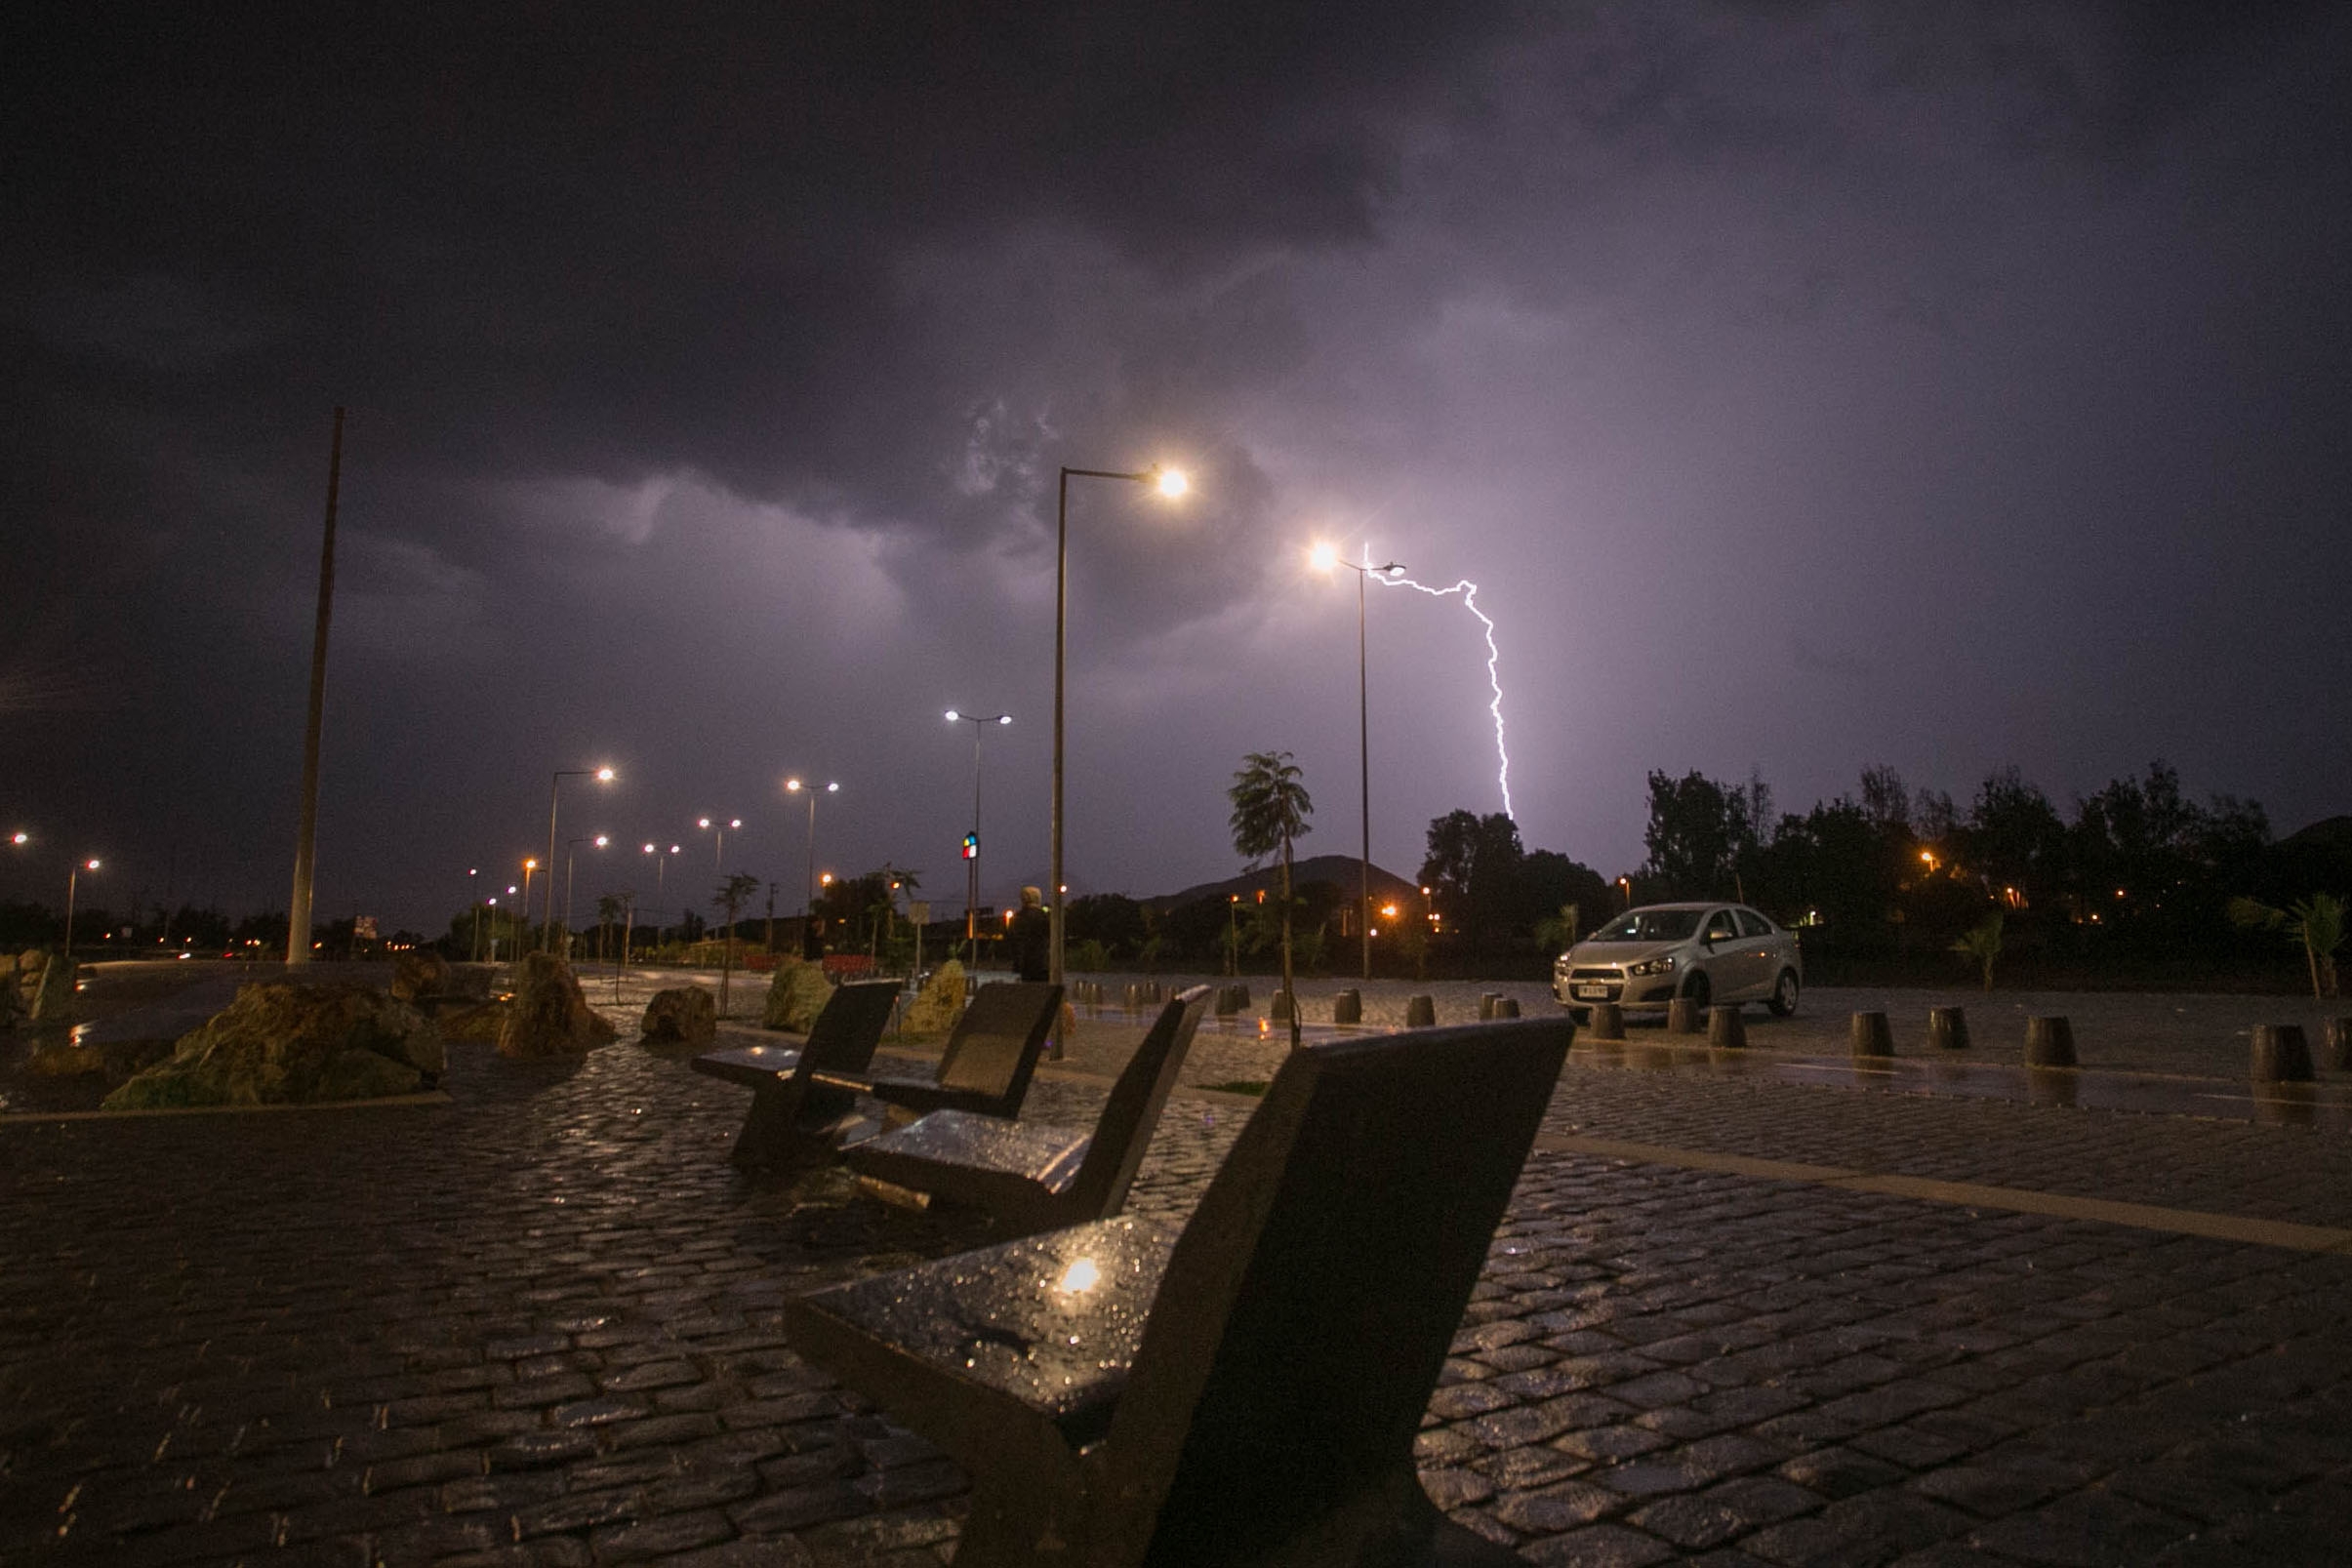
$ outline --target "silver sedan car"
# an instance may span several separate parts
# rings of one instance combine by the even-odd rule
[[[1687,997],[1700,1006],[1763,1001],[1776,1017],[1795,1012],[1803,982],[1799,938],[1746,905],[1712,903],[1677,903],[1629,909],[1573,945],[1554,962],[1553,992],[1583,1023],[1593,1003],[1615,1003],[1626,1009],[1664,1008],[1677,997]]]

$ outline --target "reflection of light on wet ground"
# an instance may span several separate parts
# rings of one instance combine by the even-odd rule
[[[1694,1077],[1723,1077],[1898,1094],[1999,1100],[2028,1105],[2251,1120],[2268,1124],[2352,1130],[2352,1085],[2336,1083],[2241,1085],[2214,1078],[2024,1066],[1996,1063],[1891,1058],[1863,1063],[1678,1045],[1587,1041],[1580,1038],[1571,1053],[1570,1065],[1596,1070],[1627,1070]]]

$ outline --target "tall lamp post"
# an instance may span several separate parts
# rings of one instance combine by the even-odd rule
[[[63,954],[69,973],[72,960],[72,932],[79,873],[84,869],[95,871],[101,868],[101,863],[97,857],[75,863],[69,868],[68,898],[64,925]]]
[[[643,845],[642,852],[647,855],[656,857],[657,874],[657,893],[653,908],[657,913],[656,944],[658,949],[661,943],[662,925],[660,918],[667,860],[680,853],[681,846],[672,844],[665,856],[656,843],[649,842]]]
[[[1062,466],[1059,471],[1057,525],[1055,655],[1052,748],[1048,907],[1050,911],[1049,981],[1059,986],[1065,980],[1065,894],[1064,854],[1065,702],[1068,594],[1067,544],[1068,483],[1072,477],[1100,478],[1146,484],[1170,500],[1182,497],[1189,490],[1189,479],[1182,470],[1156,466],[1142,471],[1099,470]],[[1057,1038],[1054,1054],[1060,1055],[1060,1042]]]
[[[785,782],[787,793],[805,796],[807,805],[807,858],[808,877],[804,918],[803,945],[805,950],[814,935],[814,907],[817,887],[814,851],[814,832],[817,799],[820,793],[837,793],[840,787],[836,781],[827,783],[821,791],[814,783],[791,777]]]
[[[566,958],[570,957],[571,923],[574,905],[573,896],[576,848],[580,843],[590,842],[600,850],[609,845],[609,835],[599,834],[592,837],[580,837],[566,840],[566,871],[564,901]]]
[[[1362,830],[1358,914],[1362,936],[1362,979],[1371,980],[1371,897],[1369,885],[1368,694],[1368,668],[1365,610],[1366,583],[1371,574],[1393,579],[1403,574],[1405,567],[1393,561],[1377,566],[1345,561],[1329,544],[1318,544],[1310,555],[1315,566],[1326,574],[1335,567],[1344,567],[1357,574],[1358,582],[1359,745]]]
[[[974,810],[972,830],[966,844],[967,879],[966,934],[971,967],[977,970],[977,936],[976,915],[979,881],[981,812],[982,737],[988,725],[1009,725],[1012,721],[1009,714],[983,716],[964,713],[950,707],[944,715],[949,723],[969,722],[974,723]]]
[[[742,828],[742,821],[738,818],[730,818],[722,824],[714,824],[714,820],[707,816],[698,819],[697,825],[699,830],[712,830],[715,826],[714,876],[723,876],[723,841],[725,831]]]
[[[547,947],[551,952],[554,946],[554,926],[553,913],[554,892],[552,872],[556,843],[558,798],[561,779],[565,777],[594,777],[598,782],[609,784],[616,778],[615,770],[608,765],[594,769],[557,770],[552,772],[547,864],[549,873],[547,901]]]
[[[481,956],[481,945],[480,933],[482,905],[477,887],[478,867],[468,867],[469,904],[473,906],[473,928],[470,954],[471,961],[479,963]]]
[[[715,830],[714,855],[714,877],[723,884],[723,845],[724,835],[727,830],[741,828],[742,823],[739,818],[731,818],[722,823],[714,823],[713,819],[707,816],[698,819],[697,824],[698,830]],[[731,925],[723,939],[731,945],[734,933]],[[731,953],[731,945],[726,951]]]
[[[513,960],[519,963],[523,954],[523,945],[527,939],[527,924],[531,902],[531,882],[541,863],[535,858],[526,858],[523,862],[524,877],[515,912],[524,924],[515,935]],[[552,923],[551,908],[547,921]],[[550,893],[552,881],[550,861]],[[509,893],[516,891],[510,886]]]

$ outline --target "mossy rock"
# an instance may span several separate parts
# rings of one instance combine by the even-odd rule
[[[943,1036],[951,1032],[961,1017],[965,1006],[965,974],[960,961],[950,959],[939,966],[905,1010],[902,1022],[903,1033],[921,1038]]]
[[[711,994],[694,985],[658,990],[650,999],[641,1024],[641,1043],[655,1048],[694,1048],[710,1044],[716,1036],[716,1007]]]
[[[583,1053],[617,1038],[617,1028],[590,1008],[569,966],[552,954],[532,951],[524,958],[515,994],[501,1028],[496,1049],[505,1057],[524,1059]]]
[[[445,1040],[495,1045],[501,1033],[511,1003],[503,998],[441,1014],[435,1022]]]
[[[772,979],[763,1013],[763,1025],[767,1028],[805,1033],[834,990],[819,965],[800,960],[780,963]]]
[[[367,986],[254,984],[241,986],[230,1006],[180,1039],[169,1058],[131,1078],[103,1101],[104,1109],[312,1103],[377,1098],[417,1092],[441,1071],[444,1054],[440,1036],[417,1009]]]

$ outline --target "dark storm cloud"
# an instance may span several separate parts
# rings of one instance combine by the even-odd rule
[[[822,750],[905,784],[895,811],[957,792],[934,702],[1028,704],[1001,765],[1036,770],[1056,466],[1186,462],[1201,484],[1182,509],[1097,483],[1074,491],[1075,708],[1118,764],[1075,802],[1078,826],[1128,852],[1112,812],[1177,781],[1211,809],[1171,815],[1161,859],[1223,859],[1214,792],[1238,749],[1294,744],[1318,770],[1353,761],[1336,594],[1281,564],[1315,528],[1399,551],[1438,581],[1483,578],[1518,685],[1516,784],[1530,841],[1622,862],[1644,764],[1769,771],[1792,804],[1886,756],[1958,789],[1987,761],[2106,777],[2173,745],[2094,694],[2188,666],[2189,728],[2218,735],[2245,665],[2206,651],[2280,592],[2290,617],[2317,610],[2291,563],[2340,522],[2341,298],[2344,25],[2325,7],[1684,5],[1612,7],[410,7],[294,21],[124,8],[11,23],[0,393],[21,690],[91,672],[138,723],[61,753],[60,780],[168,777],[157,756],[200,757],[184,810],[251,831],[253,779],[288,792],[329,405],[353,407],[334,743],[356,834],[372,789],[401,802],[409,834],[480,835],[456,803],[541,790],[547,757],[606,746],[634,757],[640,795],[752,798]],[[1410,869],[1419,819],[1493,801],[1480,650],[1455,607],[1392,610],[1380,856]],[[1737,674],[1669,716],[1633,694],[1729,665]],[[2214,739],[2190,779],[2257,794]],[[1996,630],[2043,614],[2063,664]],[[1941,685],[1948,721],[1929,734],[1917,694]],[[1564,669],[1616,694],[1560,701]]]

